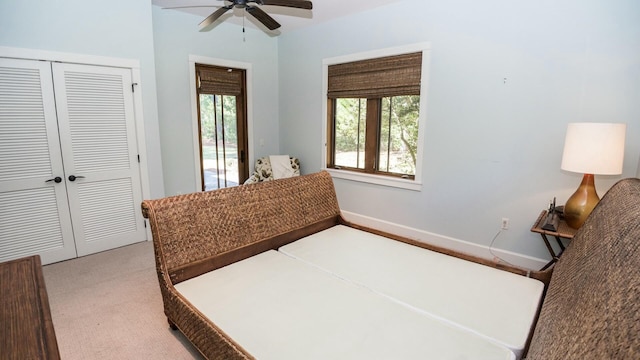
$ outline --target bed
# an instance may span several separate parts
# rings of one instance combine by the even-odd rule
[[[326,171],[303,176],[219,190],[144,201],[142,205],[143,215],[149,219],[153,236],[156,265],[166,316],[171,327],[180,330],[205,357],[212,359],[384,359],[410,358],[465,359],[545,359],[567,355],[552,345],[566,340],[547,335],[562,330],[548,317],[571,320],[568,314],[558,314],[560,306],[547,299],[557,298],[552,273],[562,268],[565,257],[574,258],[569,247],[555,268],[542,272],[530,271],[455,252],[349,223],[342,218],[330,175]],[[632,339],[631,354],[637,354],[637,332],[616,341]],[[629,226],[638,226],[637,217]]]

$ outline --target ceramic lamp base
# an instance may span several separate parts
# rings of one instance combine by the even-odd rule
[[[582,182],[576,191],[567,201],[564,207],[564,217],[567,224],[572,228],[577,229],[581,227],[594,208],[600,200],[594,185],[594,174],[584,174]]]

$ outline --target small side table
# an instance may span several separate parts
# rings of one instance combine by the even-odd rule
[[[539,233],[544,241],[547,248],[552,257],[552,258],[540,271],[544,271],[558,260],[560,256],[565,249],[561,239],[566,239],[571,240],[574,236],[577,230],[572,228],[561,218],[559,222],[557,231],[551,231],[542,229],[545,220],[548,212],[547,210],[543,210],[531,229],[531,232]],[[547,235],[555,237],[556,240],[561,250],[556,254],[549,241]]]

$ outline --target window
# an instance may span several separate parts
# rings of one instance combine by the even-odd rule
[[[370,179],[374,177],[414,183],[419,174],[420,122],[422,65],[423,61],[423,50],[396,55],[372,57],[350,62],[332,61],[325,62],[327,77],[327,134],[326,163],[327,169],[333,169]]]
[[[200,166],[202,186],[203,191],[239,185],[248,177],[247,153],[245,87],[245,71],[241,69],[227,68],[196,64],[197,88],[197,100],[200,149]]]
[[[419,94],[369,99],[363,98],[338,98],[333,101],[333,167],[358,169],[362,171],[414,179],[416,171],[416,158],[418,135]],[[369,154],[366,147],[368,135],[370,139]],[[371,116],[367,116],[367,109],[372,109]]]

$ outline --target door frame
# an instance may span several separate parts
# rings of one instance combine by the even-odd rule
[[[253,119],[252,101],[253,97],[252,64],[244,62],[207,57],[195,55],[189,55],[189,71],[190,87],[193,142],[195,185],[196,191],[203,191],[202,184],[202,178],[200,160],[200,151],[199,140],[200,136],[198,110],[198,97],[196,89],[196,63],[206,65],[235,68],[245,70],[246,78],[246,101],[247,133],[248,149],[247,159],[249,166],[249,174],[252,170],[253,156]]]
[[[137,150],[140,157],[140,177],[143,199],[151,199],[148,166],[143,111],[142,86],[140,66],[140,60],[121,58],[79,54],[59,52],[36,49],[17,48],[0,46],[0,57],[28,60],[37,60],[101,66],[124,68],[131,71],[133,85],[135,84],[133,93],[134,119],[136,132]],[[147,241],[152,239],[151,227],[146,225],[147,221],[145,220],[145,224]]]

